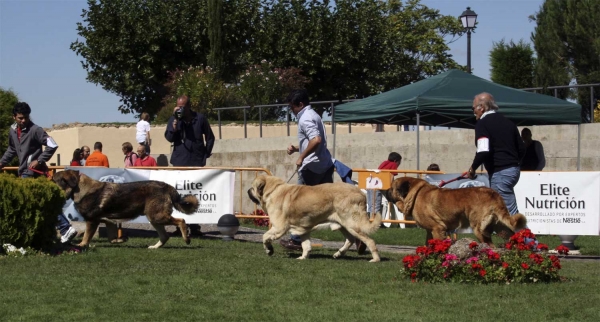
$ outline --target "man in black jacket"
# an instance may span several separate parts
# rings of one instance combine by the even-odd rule
[[[514,189],[519,180],[520,174],[520,163],[525,153],[525,146],[520,136],[518,129],[514,123],[498,113],[498,107],[490,93],[482,93],[475,96],[472,108],[476,118],[475,136],[477,152],[472,164],[468,172],[471,179],[475,178],[475,170],[483,163],[490,179],[490,187],[501,195],[511,215],[518,213],[518,209]]]
[[[172,115],[168,121],[167,127],[164,135],[167,140],[173,144],[173,149],[170,162],[174,166],[202,167],[206,165],[206,159],[210,157],[215,142],[215,138],[207,118],[202,114],[192,111],[190,101],[187,96],[180,96],[177,100],[177,104]],[[196,224],[189,224],[190,234],[200,236],[200,225]],[[174,234],[178,234],[177,230]]]

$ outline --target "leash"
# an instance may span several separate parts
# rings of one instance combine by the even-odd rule
[[[467,173],[468,172],[465,172],[461,174],[462,175],[453,179],[451,179],[447,181],[442,180],[439,185],[440,188],[446,185],[446,184],[459,180],[466,179],[469,177],[466,177]]]
[[[31,171],[39,174],[45,175],[47,178],[51,178],[51,176],[48,171],[40,171],[33,168],[27,168]]]
[[[291,177],[288,179],[286,183],[289,183],[292,178],[298,173],[298,170],[295,170]]]

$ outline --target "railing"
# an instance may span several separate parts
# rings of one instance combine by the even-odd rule
[[[526,91],[532,91],[535,93],[542,90],[554,90],[554,97],[558,97],[558,90],[561,89],[581,88],[585,88],[589,87],[590,91],[590,122],[594,124],[594,110],[596,106],[595,98],[594,93],[594,87],[600,87],[600,82],[595,84],[588,84],[572,85],[554,86],[544,87],[526,88],[520,89]]]

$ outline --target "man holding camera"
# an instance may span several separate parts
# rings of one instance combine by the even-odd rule
[[[167,141],[171,142],[173,147],[170,162],[173,166],[196,167],[202,167],[206,165],[206,159],[210,157],[215,142],[215,138],[207,118],[202,114],[192,111],[190,101],[187,96],[180,96],[177,100],[177,104],[172,115],[168,121],[166,130],[164,135]],[[200,225],[196,224],[189,224],[190,235],[201,236]]]

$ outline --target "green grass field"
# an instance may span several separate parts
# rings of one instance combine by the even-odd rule
[[[61,256],[0,257],[0,321],[347,321],[596,321],[600,319],[600,291],[600,261],[563,261],[562,273],[570,281],[552,284],[530,285],[477,285],[412,283],[400,275],[402,255],[382,253],[382,263],[368,263],[370,256],[359,256],[352,250],[345,258],[333,259],[334,250],[315,248],[310,259],[303,261],[294,259],[300,253],[286,253],[279,245],[275,245],[275,254],[268,258],[260,244],[247,242],[225,242],[207,239],[193,239],[190,246],[185,246],[180,238],[172,238],[164,249],[150,250],[145,247],[156,242],[156,238],[131,238],[127,243],[116,245],[96,239],[92,250],[84,254]],[[388,230],[378,232],[383,239]]]
[[[390,245],[415,246],[420,246],[425,244],[425,238],[426,234],[424,230],[419,228],[409,228],[405,229],[393,228],[380,229],[372,236],[377,244]],[[575,241],[576,246],[582,255],[589,255],[600,256],[600,236],[579,236]],[[325,230],[320,230],[312,233],[311,237],[329,241],[343,241],[343,236],[340,232]],[[550,249],[554,249],[561,244],[559,237],[546,235],[537,236],[539,241],[548,245]],[[476,239],[473,234],[459,234],[457,238],[467,238]],[[494,235],[493,240],[496,245],[503,245],[503,240]],[[257,227],[251,224],[243,224],[247,227],[266,230],[266,227]]]

